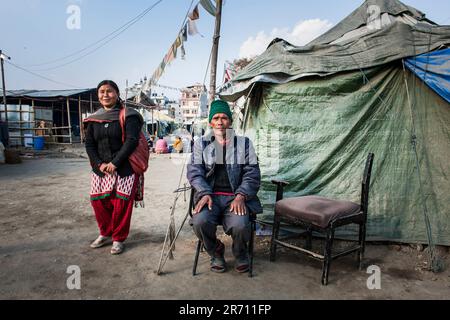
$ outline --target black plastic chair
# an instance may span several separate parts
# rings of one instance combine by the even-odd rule
[[[274,261],[276,257],[277,244],[288,248],[296,250],[309,255],[316,259],[323,261],[322,278],[322,284],[327,285],[330,266],[332,260],[352,253],[357,252],[357,260],[359,269],[361,269],[365,248],[367,213],[369,197],[369,187],[374,154],[370,153],[367,159],[362,182],[361,203],[357,204],[349,201],[335,200],[317,196],[310,196],[296,197],[283,199],[283,188],[289,183],[282,181],[273,180],[272,183],[277,184],[277,192],[272,236],[270,254],[270,261]],[[359,234],[358,245],[347,249],[341,252],[333,254],[332,247],[336,228],[342,226],[351,224],[359,224]],[[280,223],[299,226],[306,230],[306,244],[304,249],[279,239]],[[323,255],[311,251],[312,243],[312,232],[318,232],[325,235],[325,246]]]
[[[251,234],[249,242],[247,248],[248,248],[249,266],[248,277],[253,277],[253,263],[254,241],[254,236],[256,229],[256,213],[250,213],[250,217],[251,229]],[[199,255],[203,248],[203,243],[199,238],[197,244],[194,263],[192,271],[192,275],[195,276],[197,273],[197,267],[198,263]],[[194,201],[195,189],[191,187],[191,191],[189,205],[189,214],[192,219],[193,214],[192,214],[194,207]]]

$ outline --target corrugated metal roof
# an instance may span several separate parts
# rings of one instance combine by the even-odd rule
[[[48,98],[65,97],[69,97],[85,93],[89,93],[91,90],[95,90],[95,88],[88,89],[79,89],[57,90],[7,90],[7,98],[18,98],[22,97],[35,98]]]

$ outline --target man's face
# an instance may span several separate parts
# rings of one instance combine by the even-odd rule
[[[210,124],[214,131],[214,134],[217,135],[221,136],[225,136],[226,132],[226,130],[230,128],[231,124],[231,120],[230,119],[226,114],[222,113],[218,113],[213,116]]]

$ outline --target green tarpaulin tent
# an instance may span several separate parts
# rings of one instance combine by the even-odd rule
[[[368,239],[418,243],[450,244],[450,105],[404,66],[404,59],[445,47],[450,41],[450,27],[439,26],[426,19],[422,13],[395,0],[369,0],[328,32],[304,47],[296,47],[280,39],[274,40],[267,50],[237,75],[219,94],[224,99],[232,102],[242,96],[249,96],[244,109],[243,122],[239,123],[237,129],[252,138],[258,152],[263,178],[260,196],[264,203],[265,212],[261,219],[268,222],[272,221],[275,187],[269,182],[276,177],[291,182],[286,191],[286,197],[315,194],[359,202],[363,166],[368,153],[375,152],[375,158],[371,187],[368,226]],[[354,229],[346,229],[339,235],[346,237],[355,235]],[[374,16],[374,12],[379,13],[379,21]]]

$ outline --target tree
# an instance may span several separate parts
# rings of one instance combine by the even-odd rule
[[[235,68],[235,72],[238,72],[243,69],[252,62],[253,62],[254,59],[250,58],[242,58],[238,59],[235,59],[233,62],[233,64]]]

